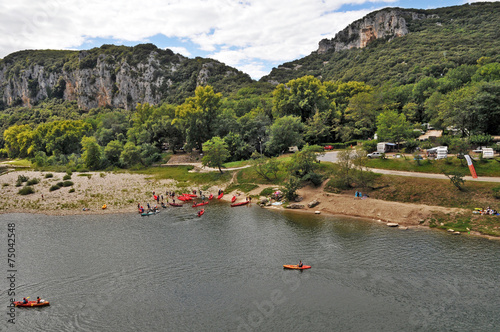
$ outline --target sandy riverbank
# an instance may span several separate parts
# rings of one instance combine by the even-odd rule
[[[146,207],[146,203],[155,204],[152,195],[153,191],[164,195],[166,201],[165,191],[177,190],[175,180],[157,180],[145,175],[121,173],[101,173],[97,172],[75,173],[71,175],[72,186],[53,191],[49,190],[52,185],[61,182],[65,173],[53,173],[53,178],[44,178],[48,172],[24,171],[18,171],[0,175],[0,213],[41,213],[51,215],[97,214],[136,213],[138,202]],[[305,187],[299,190],[298,194],[303,198],[304,209],[296,211],[313,213],[319,211],[324,214],[353,216],[370,219],[381,222],[393,222],[405,226],[415,227],[428,224],[428,220],[436,213],[443,213],[453,215],[469,212],[462,209],[384,201],[370,198],[364,199],[357,199],[351,196],[334,194],[324,192],[322,188]],[[40,179],[39,183],[33,186],[36,193],[24,196],[18,194],[19,188],[15,184],[19,175],[24,175],[31,179],[36,178]],[[316,199],[321,204],[309,209],[306,204]],[[234,193],[225,193],[223,201],[230,201]],[[212,193],[216,196],[218,187],[212,187],[204,193]],[[258,195],[263,188],[257,188],[248,195]],[[237,201],[244,200],[246,195],[242,194],[237,197]],[[187,192],[198,187],[183,188],[183,192]],[[104,203],[108,206],[104,211],[101,207]],[[74,192],[70,192],[70,188],[74,188]],[[91,210],[84,211],[83,207]]]

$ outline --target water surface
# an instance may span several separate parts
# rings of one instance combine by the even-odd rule
[[[205,214],[199,219],[192,207],[169,208],[154,216],[142,217],[135,214],[114,215],[52,216],[21,214],[0,215],[2,255],[7,256],[7,223],[16,223],[16,293],[19,300],[24,296],[40,296],[52,302],[50,307],[31,309],[17,308],[15,330],[46,331],[385,331],[495,331],[500,327],[500,242],[467,236],[454,236],[434,230],[398,230],[360,219],[298,214],[265,210],[255,206],[231,208],[225,203],[214,202],[207,206]],[[282,270],[282,264],[296,264],[300,260],[313,267],[307,271]],[[0,296],[4,312],[0,327],[7,326],[7,308],[9,296],[4,290]],[[2,278],[2,290],[8,287],[8,279]],[[2,268],[7,277],[8,266],[5,262]]]

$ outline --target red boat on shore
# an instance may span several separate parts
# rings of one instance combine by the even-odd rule
[[[207,199],[212,200],[214,196],[212,195],[214,194],[210,194],[209,198]]]
[[[236,200],[236,196],[233,196],[231,200],[231,201],[233,204]]]
[[[188,196],[178,196],[178,199],[182,201],[188,201],[192,200],[192,198]]]
[[[221,199],[223,197],[224,193],[222,193],[218,195],[217,199]]]
[[[244,201],[242,202],[231,204],[231,207],[233,207],[245,205],[250,203],[250,201]]]
[[[194,198],[199,197],[197,195],[193,194],[183,194],[184,196],[188,196]]]
[[[209,204],[208,200],[207,202],[196,203],[191,206],[193,207],[197,207]]]

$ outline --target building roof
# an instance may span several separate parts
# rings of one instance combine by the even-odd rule
[[[428,130],[426,133],[418,137],[418,140],[423,141],[427,140],[431,137],[441,137],[443,132],[442,130]]]

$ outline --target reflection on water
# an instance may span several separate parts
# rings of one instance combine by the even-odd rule
[[[466,331],[476,330],[491,331],[500,326],[499,309],[500,242],[464,236],[458,237],[431,230],[396,230],[365,220],[262,210],[257,207],[230,208],[226,204],[213,202],[200,219],[191,207],[165,209],[158,215],[143,218],[135,214],[104,216],[68,216],[60,217],[20,214],[0,215],[1,228],[6,229],[8,223],[15,223],[17,263],[16,296],[41,296],[51,302],[51,307],[16,310],[16,328],[40,331],[135,331],[139,330],[160,331],[327,331],[418,331],[441,330]],[[306,271],[283,270],[282,264],[296,264],[300,260],[313,268]],[[9,297],[2,291],[0,302],[6,307]],[[7,244],[6,236],[2,231],[2,243]],[[0,326],[7,325],[5,316]]]

